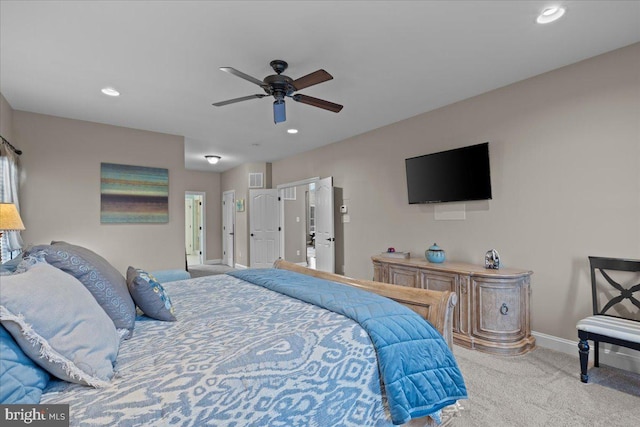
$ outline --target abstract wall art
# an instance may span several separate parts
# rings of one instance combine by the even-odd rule
[[[107,163],[101,163],[101,223],[168,223],[168,194],[169,188],[168,169]]]

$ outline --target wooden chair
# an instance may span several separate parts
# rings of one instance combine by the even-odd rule
[[[619,283],[611,277],[615,271],[640,273],[640,260],[632,260],[589,256],[592,288],[593,315],[579,321],[577,325],[579,340],[578,344],[581,370],[581,382],[588,383],[587,369],[589,353],[589,346],[588,339],[594,341],[594,366],[599,368],[599,343],[604,342],[633,349],[640,350],[640,285],[639,281],[640,274],[636,274],[630,284]],[[634,292],[638,292],[638,297],[634,297]],[[601,276],[605,281],[597,279]],[[597,286],[601,282],[604,286]]]

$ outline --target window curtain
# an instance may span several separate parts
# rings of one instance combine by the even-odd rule
[[[14,203],[19,213],[20,211],[18,196],[19,162],[19,156],[9,144],[3,138],[0,142],[0,173],[1,177],[0,186],[0,201],[6,203]],[[2,236],[2,260],[12,259],[15,251],[20,251],[23,246],[23,242],[19,231],[5,231]]]

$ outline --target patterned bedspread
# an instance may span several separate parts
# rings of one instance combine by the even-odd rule
[[[452,353],[438,331],[411,309],[379,295],[346,285],[281,269],[247,269],[228,273],[233,276],[346,316],[355,321],[366,330],[375,348],[380,373],[393,423],[399,425],[434,413],[467,397],[466,387],[463,378]]]
[[[381,391],[375,351],[366,332],[353,321],[343,316],[226,275],[218,275],[164,284],[175,307],[177,322],[162,322],[138,316],[132,338],[122,343],[116,366],[116,375],[109,389],[96,389],[58,381],[42,396],[41,404],[66,403],[70,405],[71,425],[84,426],[335,426],[392,426]]]

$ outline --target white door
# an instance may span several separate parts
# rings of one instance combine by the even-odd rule
[[[222,246],[223,248],[222,263],[234,268],[234,244],[235,222],[235,191],[227,191],[223,193],[222,208],[223,215],[222,228]]]
[[[204,213],[205,205],[204,207],[205,193],[199,192],[185,192],[185,244],[187,260],[187,265],[195,265],[204,263],[205,251],[204,238],[205,232]]]
[[[262,189],[258,190],[250,190],[249,195],[250,263],[250,267],[255,268],[267,268],[272,267],[274,262],[279,256],[279,244],[280,240],[279,229],[279,216],[278,193],[278,189]]]
[[[334,273],[335,269],[335,249],[334,218],[334,195],[332,183],[332,176],[318,180],[315,187],[315,227],[316,233],[315,237],[316,261],[316,269],[322,271]]]
[[[193,202],[194,202],[193,198],[188,195],[185,198],[185,248],[187,257],[193,256],[193,242]]]

